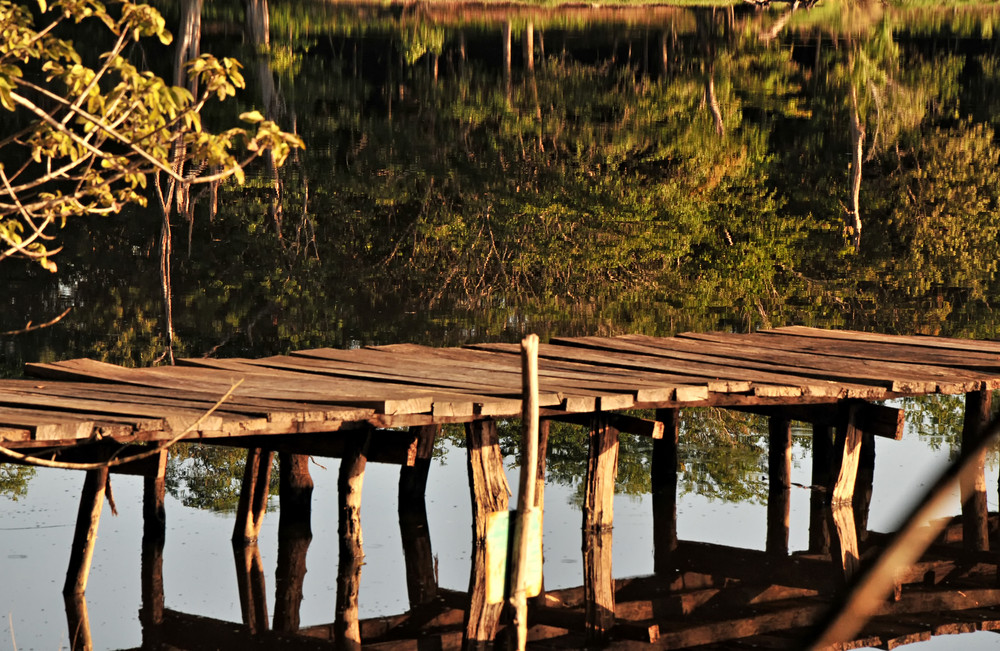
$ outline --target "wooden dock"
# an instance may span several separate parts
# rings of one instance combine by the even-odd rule
[[[238,380],[243,380],[230,399],[186,439],[251,437],[444,424],[520,415],[520,364],[517,344],[489,344],[443,349],[404,344],[348,350],[318,349],[259,359],[184,359],[176,367],[126,368],[86,359],[26,364],[26,373],[36,379],[0,381],[0,442],[11,448],[42,447],[109,438],[119,442],[165,441],[197,420]],[[642,336],[557,338],[540,347],[540,400],[544,418],[644,409],[711,406],[758,409],[777,406],[835,404],[849,400],[878,401],[896,397],[934,393],[956,394],[1000,388],[1000,342],[881,335],[791,327],[750,334],[687,334],[667,339]]]
[[[338,501],[341,526],[336,622],[331,629],[337,648],[361,648],[365,628],[356,616],[362,557],[360,529],[361,490],[367,461],[400,464],[399,506],[401,526],[426,531],[423,499],[434,441],[443,424],[465,423],[473,520],[473,567],[460,637],[462,648],[485,648],[501,630],[501,605],[487,603],[484,580],[486,525],[488,513],[508,510],[509,493],[498,443],[496,420],[522,414],[521,348],[513,344],[487,344],[445,349],[403,344],[348,350],[318,349],[260,359],[186,359],[179,366],[131,369],[85,359],[26,365],[29,379],[0,381],[0,451],[19,463],[41,458],[88,470],[65,591],[82,599],[109,471],[136,472],[146,476],[146,538],[162,550],[165,446],[179,439],[247,448],[247,462],[233,540],[243,551],[246,583],[261,571],[252,551],[264,514],[274,453],[280,454],[280,529],[288,540],[309,529],[310,480],[304,455],[341,457]],[[842,582],[857,572],[861,556],[857,532],[864,531],[874,455],[873,436],[902,437],[903,411],[880,403],[890,398],[938,393],[967,396],[962,449],[978,450],[991,412],[991,393],[1000,387],[1000,342],[786,327],[751,334],[691,333],[668,338],[641,336],[555,338],[538,349],[541,420],[536,508],[542,508],[548,424],[555,419],[584,426],[590,433],[583,519],[584,581],[581,627],[588,644],[635,636],[635,627],[615,604],[618,591],[611,570],[613,495],[621,433],[653,438],[652,489],[656,572],[670,573],[677,563],[676,508],[677,454],[680,409],[710,406],[764,414],[769,420],[767,554],[788,556],[792,420],[811,424],[816,511],[818,538]],[[978,453],[977,479],[963,482],[963,546],[981,554],[990,547],[982,453]],[[404,535],[410,600],[417,606],[436,595],[429,539]],[[542,601],[529,617],[563,617]],[[245,621],[262,619],[251,603],[244,608]],[[150,615],[153,625],[164,620],[163,604]],[[674,630],[677,622],[659,621],[656,630]],[[646,643],[657,641],[650,623]]]

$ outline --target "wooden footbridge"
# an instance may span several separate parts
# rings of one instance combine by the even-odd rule
[[[282,531],[308,531],[311,483],[303,455],[340,457],[341,556],[334,641],[344,649],[367,642],[356,608],[361,559],[359,511],[366,461],[400,464],[400,524],[420,519],[434,439],[443,424],[466,424],[473,519],[473,570],[462,616],[460,647],[489,643],[500,628],[501,606],[486,603],[483,566],[487,513],[509,508],[495,421],[522,414],[521,349],[510,343],[442,349],[403,344],[349,350],[319,349],[260,359],[186,359],[175,367],[130,369],[86,359],[26,365],[28,379],[0,381],[0,451],[16,462],[44,461],[88,470],[65,592],[82,599],[109,470],[146,475],[146,537],[162,550],[165,446],[179,440],[247,448],[248,458],[233,540],[247,551],[259,532],[274,452],[280,453]],[[976,449],[989,416],[991,393],[1000,387],[1000,342],[785,327],[750,334],[692,333],[669,338],[641,336],[556,338],[539,348],[540,459],[536,505],[542,507],[547,424],[555,419],[582,425],[590,430],[583,528],[585,569],[580,622],[588,640],[634,640],[667,648],[684,648],[773,632],[780,618],[763,615],[742,626],[700,624],[699,635],[666,634],[684,628],[688,610],[652,608],[638,619],[616,605],[617,585],[611,575],[612,504],[619,433],[651,437],[654,536],[657,573],[674,571],[681,550],[676,537],[675,506],[679,409],[710,406],[759,413],[769,417],[769,486],[767,554],[788,556],[791,421],[813,424],[813,480],[818,512],[816,541],[843,581],[859,565],[873,461],[873,436],[901,437],[904,413],[879,403],[890,398],[937,393],[967,395],[963,447]],[[963,545],[981,554],[988,553],[990,528],[980,454],[977,480],[963,483]],[[407,575],[412,605],[424,607],[443,593],[434,586],[429,543],[418,536],[409,540]],[[542,594],[532,617],[576,621],[569,605]],[[142,610],[153,628],[166,617],[161,598]],[[260,621],[261,617],[250,590],[244,604],[245,622]],[[800,612],[791,628],[803,628],[818,617],[819,607]],[[683,601],[688,588],[668,583],[657,589]],[[259,571],[249,551],[245,553],[246,582]],[[813,591],[821,601],[833,592]]]

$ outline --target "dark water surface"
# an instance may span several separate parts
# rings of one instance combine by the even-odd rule
[[[822,6],[793,13],[649,8],[628,11],[335,6],[272,2],[269,49],[254,48],[241,11],[213,3],[203,14],[202,48],[242,59],[249,88],[206,120],[225,127],[242,111],[255,107],[301,135],[307,146],[278,172],[253,168],[246,186],[221,186],[215,214],[204,196],[190,224],[174,224],[173,313],[177,356],[263,356],[301,348],[413,342],[437,346],[549,336],[723,330],[741,332],[788,324],[981,338],[999,338],[997,262],[1000,258],[1000,42],[993,32],[998,9],[889,11]],[[136,212],[66,226],[58,275],[7,260],[0,271],[0,333],[73,310],[53,328],[0,339],[0,374],[17,377],[24,363],[85,356],[131,366],[161,362],[166,344],[157,250],[160,216]],[[69,645],[61,591],[82,475],[2,466],[0,470],[0,649],[55,649]],[[242,621],[229,539],[243,457],[235,452],[186,447],[171,459],[164,577],[167,608],[233,622]],[[677,534],[684,539],[763,549],[766,507],[766,422],[694,411],[682,423]],[[95,648],[139,647],[141,480],[122,476],[114,485],[120,516],[103,518],[87,599]],[[961,427],[962,397],[907,402],[908,426],[903,442],[880,441],[869,528],[886,532],[956,450]],[[395,503],[397,468],[371,464],[365,484],[365,553],[360,617],[400,614],[408,605]],[[579,523],[586,448],[578,431],[554,429],[546,514],[546,587],[581,585]],[[468,589],[470,523],[463,437],[456,430],[440,447],[426,501],[441,587]],[[648,443],[623,437],[615,524],[615,577],[652,573]],[[301,626],[333,622],[336,585],[336,460],[319,459]],[[809,490],[793,490],[790,549],[806,548]],[[269,590],[273,590],[276,517],[266,517],[260,545]],[[794,482],[809,485],[809,435],[796,436]],[[991,456],[987,471],[991,511],[997,509],[997,468]],[[517,424],[507,424],[503,449],[514,450]],[[975,635],[965,643],[987,649],[992,638]],[[169,60],[150,47],[146,61]]]

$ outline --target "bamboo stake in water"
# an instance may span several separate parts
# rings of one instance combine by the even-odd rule
[[[514,611],[514,622],[517,632],[517,649],[521,651],[525,650],[527,639],[527,603],[526,594],[529,539],[527,526],[529,515],[535,511],[535,493],[538,458],[539,410],[538,385],[538,351],[539,341],[537,335],[531,334],[521,341],[523,401],[522,406],[522,445],[521,468],[518,497],[518,517],[516,523],[514,543],[515,547],[514,566],[512,577],[510,603]]]

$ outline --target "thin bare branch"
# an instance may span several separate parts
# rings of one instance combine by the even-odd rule
[[[244,379],[240,379],[208,410],[195,421],[178,434],[165,443],[149,450],[126,458],[112,459],[106,462],[84,463],[60,462],[22,454],[6,447],[0,446],[0,455],[5,455],[23,463],[52,468],[82,470],[95,470],[114,467],[151,457],[170,447],[192,432],[227,400],[244,381]]]
[[[73,308],[71,307],[65,310],[59,315],[44,323],[38,324],[33,324],[30,320],[23,328],[15,330],[0,332],[0,336],[14,335],[18,335],[52,326],[64,318]]]

